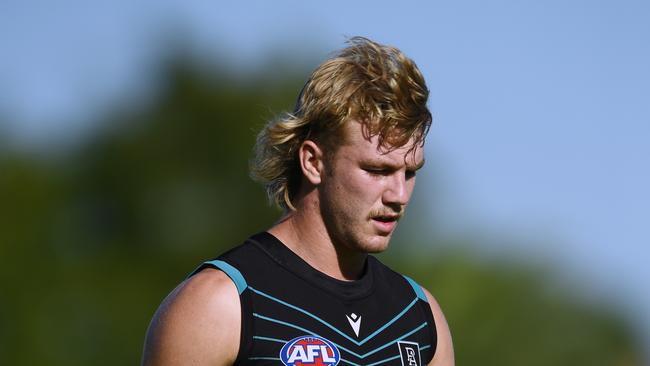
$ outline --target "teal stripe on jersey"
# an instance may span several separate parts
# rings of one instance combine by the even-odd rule
[[[241,295],[248,286],[246,281],[242,274],[236,268],[229,264],[223,261],[219,260],[213,260],[211,261],[207,261],[201,266],[209,266],[220,270],[224,272],[235,284],[237,288],[239,294]]]
[[[257,339],[262,340],[275,342],[282,343],[286,343],[289,341],[269,337],[259,336],[253,336],[253,339]]]
[[[353,366],[363,366],[359,364],[357,364],[355,363],[345,359],[342,358],[341,357],[340,362],[344,362],[349,364]]]
[[[253,292],[302,313],[316,320],[326,326],[357,346],[361,346],[373,338],[399,319],[417,302],[417,297],[393,318],[363,340],[359,341],[352,338],[326,321],[308,311],[279,299],[273,296],[257,290],[252,287],[249,287]]]
[[[401,355],[397,355],[392,357],[366,365],[367,366],[373,366],[377,365],[390,361],[397,359],[401,357]]]
[[[427,322],[423,322],[422,324],[410,331],[385,344],[370,351],[364,354],[359,354],[348,349],[330,340],[336,347],[357,357],[361,359],[365,358],[391,345],[408,337],[423,328],[427,326]],[[258,318],[272,322],[278,324],[284,325],[304,332],[308,335],[312,335],[324,338],[323,336],[314,332],[304,328],[288,322],[276,319],[259,314],[253,312],[253,316]]]
[[[411,286],[415,292],[418,298],[419,298],[427,303],[428,303],[428,299],[425,294],[422,288],[419,284],[409,277],[405,275],[402,276],[408,281],[408,282]]]
[[[252,360],[268,360],[277,361],[281,361],[281,359],[276,357],[250,357],[247,359]]]

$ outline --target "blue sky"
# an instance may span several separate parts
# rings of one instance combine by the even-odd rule
[[[262,67],[270,54],[282,51],[303,61],[318,60],[343,45],[345,36],[362,35],[399,47],[417,62],[429,83],[434,124],[427,146],[427,159],[440,169],[428,169],[422,182],[436,182],[438,192],[429,204],[438,229],[450,235],[469,232],[486,245],[475,250],[496,255],[511,252],[554,262],[568,275],[605,297],[620,298],[650,330],[650,267],[645,265],[650,258],[650,163],[650,4],[643,1],[496,1],[364,2],[342,1],[315,2],[253,1],[218,5],[212,1],[118,1],[100,3],[68,0],[55,4],[43,1],[7,1],[0,5],[0,114],[0,133],[8,130],[18,142],[35,146],[74,138],[93,128],[89,117],[116,101],[145,96],[153,77],[150,72],[166,39],[180,32],[191,40],[195,51],[246,68]]]

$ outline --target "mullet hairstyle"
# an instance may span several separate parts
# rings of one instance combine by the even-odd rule
[[[431,124],[431,114],[426,105],[429,93],[423,77],[415,63],[395,47],[382,45],[362,37],[354,37],[348,40],[348,46],[317,67],[304,86],[297,100],[295,110],[267,123],[258,135],[251,164],[251,177],[264,185],[270,202],[285,210],[296,210],[292,202],[299,190],[302,174],[298,161],[297,151],[305,140],[313,140],[325,148],[325,154],[331,156],[342,143],[342,127],[347,121],[354,120],[362,123],[362,129],[365,139],[377,136],[380,147],[389,150],[401,147],[414,140],[413,148],[422,146]]]

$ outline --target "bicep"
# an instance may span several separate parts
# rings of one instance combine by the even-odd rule
[[[145,341],[142,364],[166,366],[177,365],[231,365],[235,361],[239,346],[241,315],[238,292],[234,284],[223,272],[212,269],[205,269],[181,284],[165,299],[155,314],[149,327]]]
[[[436,325],[437,339],[437,345],[435,354],[428,366],[454,366],[454,356],[452,339],[448,324],[440,307],[436,300],[433,297],[427,290],[423,288],[428,300],[434,319]]]

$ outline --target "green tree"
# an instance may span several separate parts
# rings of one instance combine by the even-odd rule
[[[304,76],[282,75],[267,79],[256,74],[245,78],[229,76],[227,69],[205,74],[180,57],[165,67],[156,99],[141,106],[118,106],[102,120],[102,131],[76,148],[54,158],[36,158],[25,153],[7,153],[0,163],[0,271],[3,292],[0,302],[0,364],[23,365],[97,365],[138,364],[147,323],[163,297],[197,264],[242,241],[249,234],[266,229],[278,216],[278,212],[266,204],[263,190],[248,178],[248,161],[257,129],[271,116],[292,106]],[[544,275],[503,264],[490,266],[474,262],[461,255],[434,256],[420,250],[386,258],[398,268],[411,274],[436,295],[447,314],[453,332],[459,365],[639,365],[639,353],[634,344],[634,334],[616,314],[572,300],[566,293],[550,296],[543,289]]]

